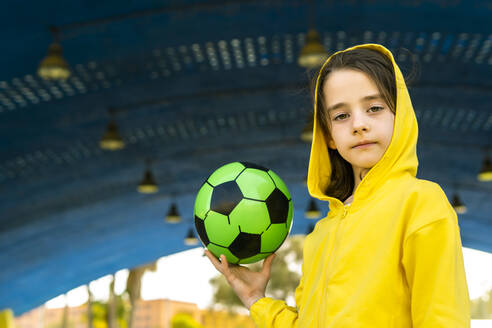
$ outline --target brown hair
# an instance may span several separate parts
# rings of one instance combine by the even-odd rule
[[[326,141],[331,139],[330,127],[328,123],[329,119],[323,94],[323,86],[329,74],[334,71],[341,69],[353,69],[365,73],[373,80],[382,96],[392,112],[396,113],[396,89],[395,76],[392,61],[383,54],[375,50],[364,48],[359,48],[350,51],[342,52],[332,57],[319,73],[320,77],[317,93],[318,104],[316,104],[317,116],[317,123],[321,128]],[[351,164],[342,157],[337,150],[328,148],[328,142],[326,142],[332,169],[330,183],[325,190],[326,195],[340,199],[343,203],[352,193],[355,183]]]

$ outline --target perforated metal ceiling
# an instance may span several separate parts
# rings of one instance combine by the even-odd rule
[[[291,192],[295,211],[293,233],[303,233],[311,222],[302,215],[310,199],[303,182],[307,172],[309,145],[298,139],[311,107],[309,81],[315,72],[306,72],[295,64],[308,27],[308,5],[301,1],[141,1],[132,4],[115,1],[73,1],[61,8],[58,3],[4,1],[0,6],[0,32],[4,46],[0,66],[0,307],[12,307],[18,315],[71,288],[122,268],[134,266],[186,248],[182,241],[192,222],[193,197],[206,176],[218,166],[235,160],[255,162],[276,171],[286,182]],[[329,53],[360,43],[377,42],[391,49],[404,73],[411,72],[410,50],[420,61],[420,77],[411,84],[410,92],[419,123],[419,177],[439,182],[450,199],[456,191],[468,208],[468,213],[459,216],[463,245],[492,252],[492,184],[476,181],[485,153],[492,155],[492,52],[491,7],[487,1],[407,1],[395,3],[391,1],[315,1],[315,24]],[[47,24],[59,26],[64,54],[72,69],[72,76],[64,82],[51,82],[40,79],[35,72],[51,41]],[[127,147],[119,152],[106,152],[98,146],[109,120],[110,107]],[[160,189],[156,195],[142,195],[135,192],[149,157]],[[163,218],[172,202],[176,200],[184,222],[177,225],[164,224]],[[327,205],[319,202],[325,214]]]

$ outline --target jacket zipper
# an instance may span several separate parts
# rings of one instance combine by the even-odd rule
[[[338,221],[335,233],[333,247],[332,246],[332,251],[329,256],[328,263],[325,268],[328,268],[331,263],[333,260],[336,254],[337,247],[337,241],[338,231],[342,222],[342,220],[346,217],[348,213],[348,209],[346,208],[350,205],[344,205],[343,209],[343,213],[342,216]],[[322,311],[320,311],[318,318],[318,328],[319,328],[322,321],[320,317]],[[323,292],[322,303],[325,298],[326,300],[326,288],[324,288]]]

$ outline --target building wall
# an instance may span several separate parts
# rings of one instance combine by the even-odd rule
[[[254,324],[249,316],[237,314],[232,315],[225,311],[201,310],[196,304],[165,299],[157,299],[159,300],[142,301],[144,300],[137,301],[134,316],[133,328],[171,328],[171,320],[176,314],[183,313],[187,313],[206,328],[255,328]],[[63,313],[63,308],[49,309],[42,306],[15,318],[16,328],[61,328]],[[87,328],[87,304],[77,307],[70,307],[68,315],[68,328]]]
[[[42,322],[44,314],[44,307],[40,307],[28,312],[21,316],[15,318],[15,324],[17,328],[43,328],[40,323]]]
[[[16,328],[61,328],[64,308],[46,309],[43,305],[26,313],[21,316],[15,318]],[[87,305],[83,305],[78,307],[68,307],[68,328],[87,328]]]
[[[134,317],[134,328],[171,328],[170,322],[174,315],[180,313],[189,313],[196,321],[200,322],[200,310],[195,303],[191,303],[162,299],[157,299],[159,300],[143,301],[141,300],[137,302]]]

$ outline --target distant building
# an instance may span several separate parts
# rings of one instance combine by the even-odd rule
[[[15,318],[16,328],[61,328],[64,308],[60,308],[48,309],[43,306],[41,306],[26,313],[21,316]],[[87,304],[77,307],[68,307],[68,328],[87,328]]]
[[[169,299],[160,299],[156,300],[145,301],[141,300],[137,301],[134,317],[133,328],[171,328],[170,322],[174,315],[178,313],[186,313],[193,317],[199,323],[201,319],[201,311],[196,304],[192,303],[168,300]]]
[[[206,328],[256,328],[250,317],[246,315],[236,314],[230,314],[226,311],[203,310],[193,303],[183,302],[164,299],[158,299],[149,301],[137,300],[134,316],[133,328],[171,328],[171,320],[176,314],[185,313],[189,315],[196,321]],[[42,306],[15,318],[16,328],[61,328],[64,308],[49,309]],[[87,328],[87,303],[81,306],[68,308],[68,328]]]

